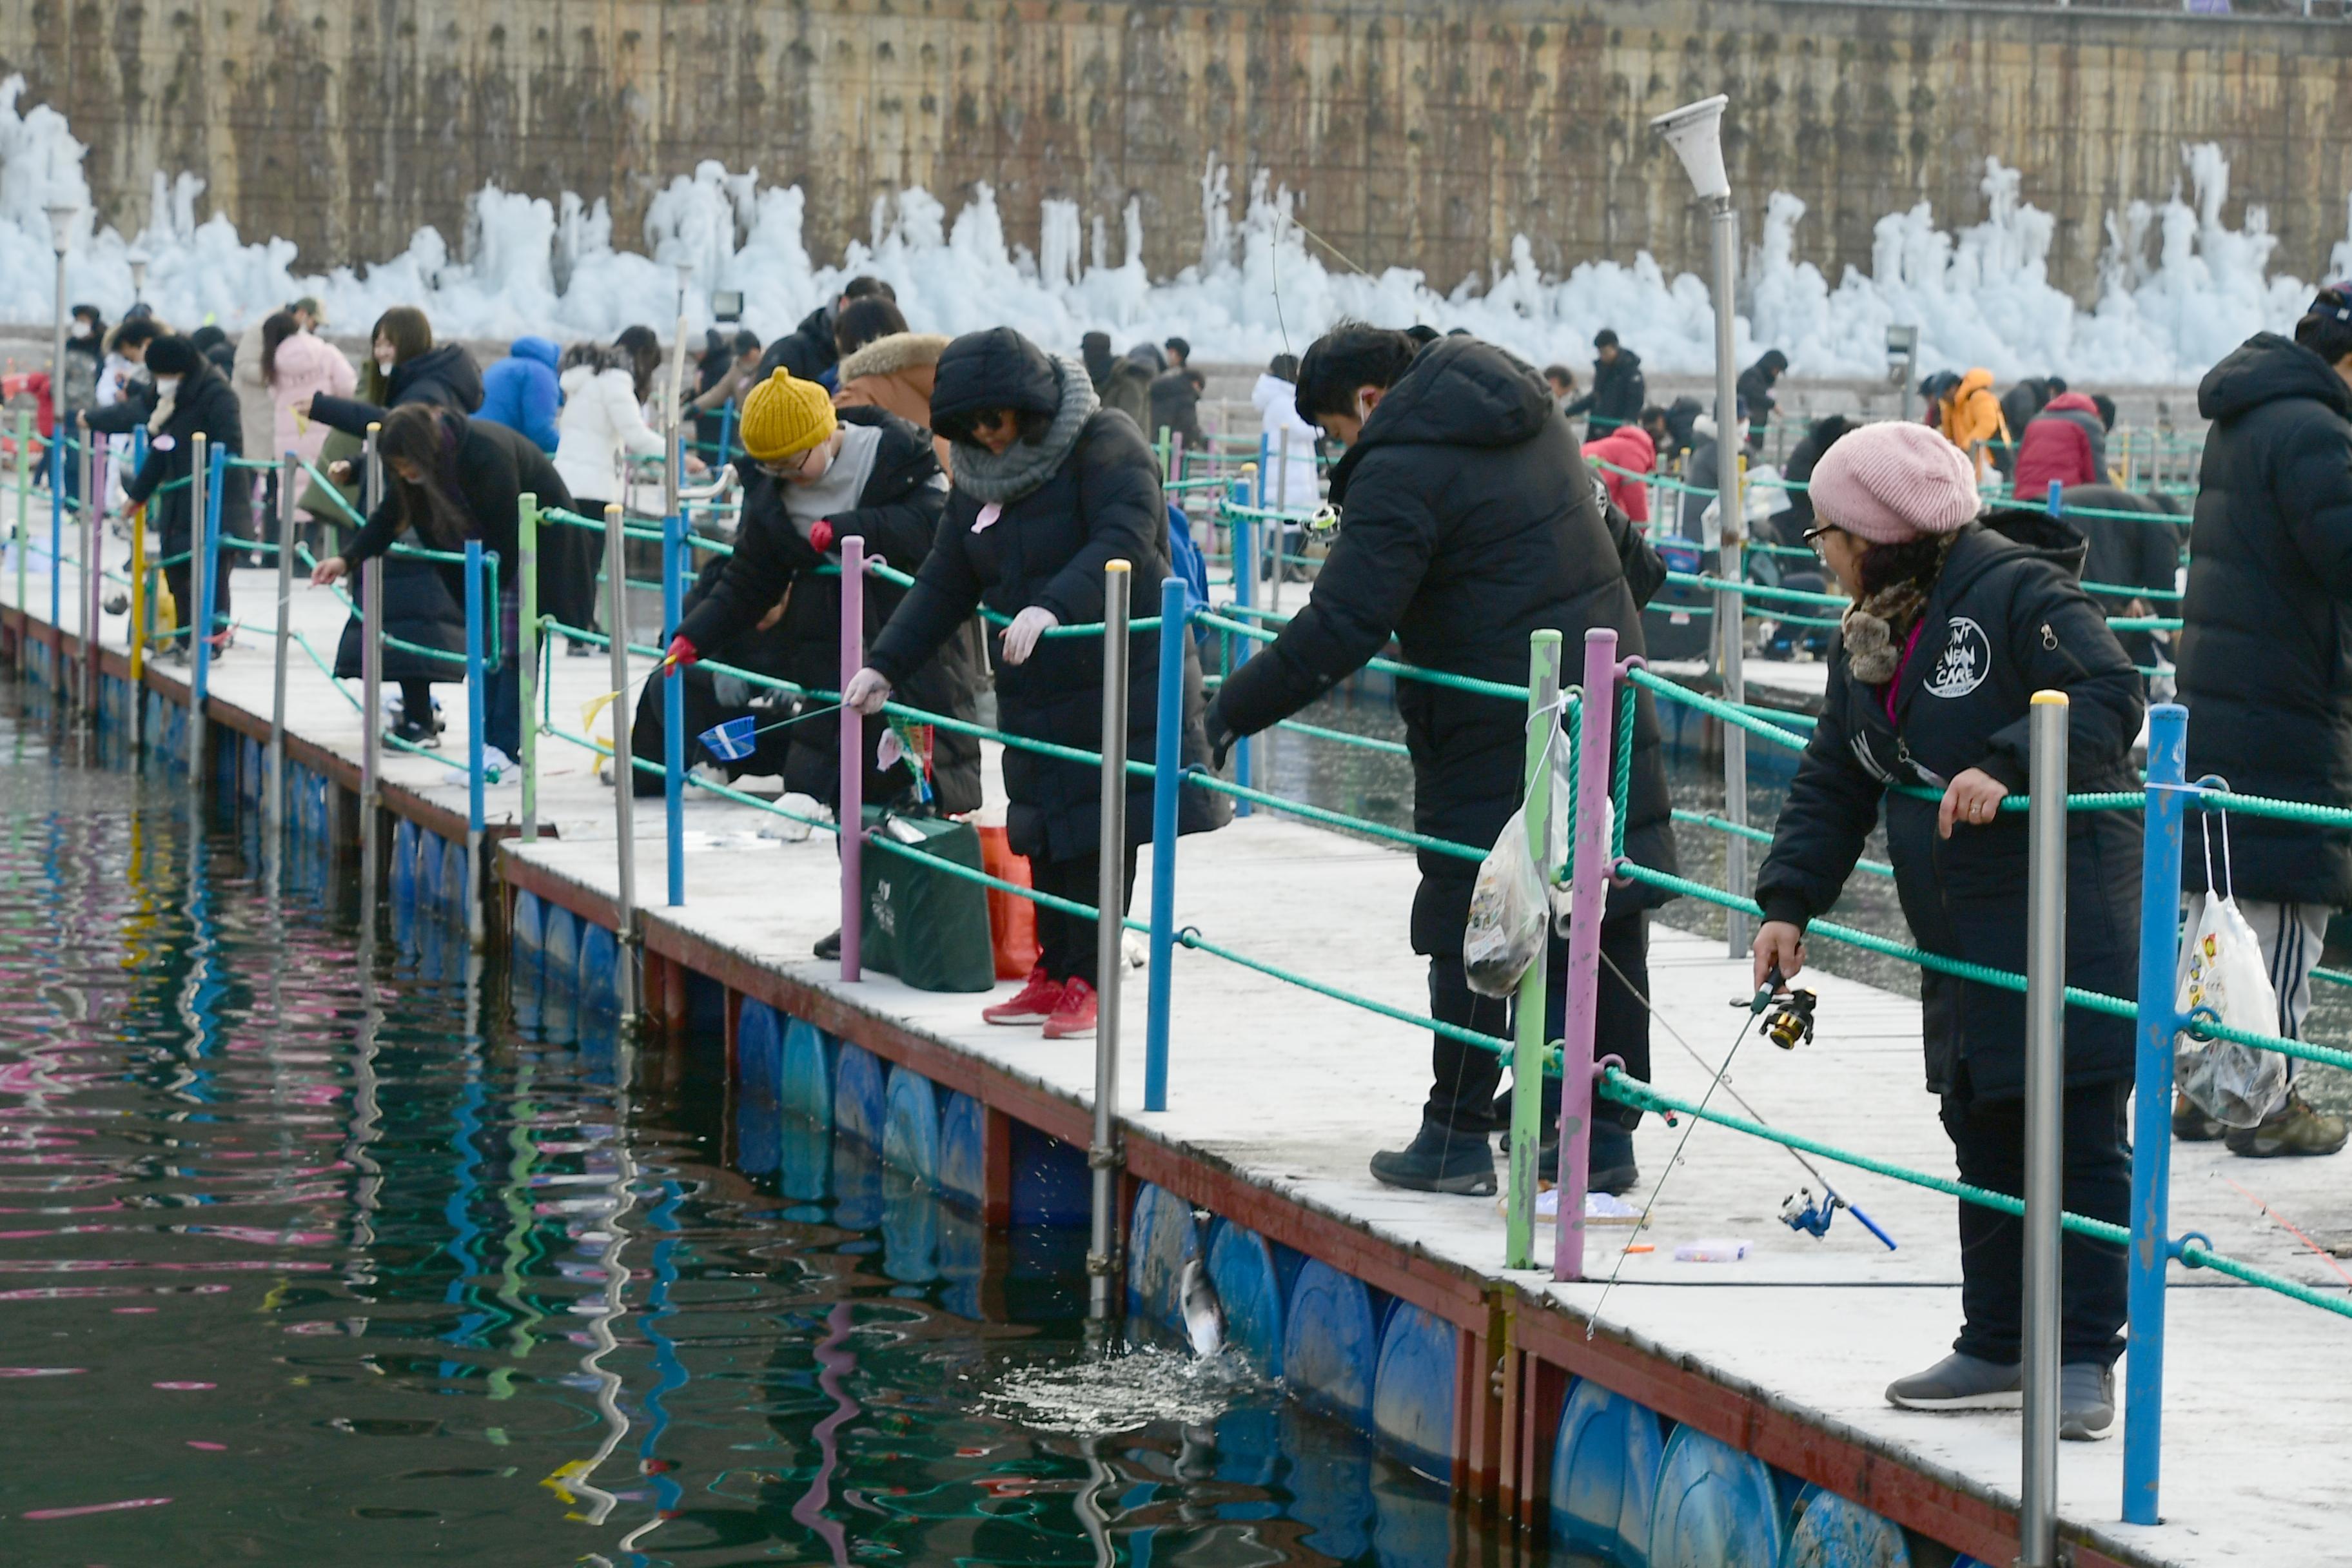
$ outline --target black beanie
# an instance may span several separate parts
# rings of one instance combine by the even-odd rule
[[[153,339],[147,348],[144,363],[151,374],[162,376],[195,374],[207,363],[204,355],[189,338],[176,334],[166,334]]]

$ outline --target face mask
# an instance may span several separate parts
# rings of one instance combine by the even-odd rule
[[[389,346],[380,346],[374,350],[374,362],[382,372],[388,374],[394,366],[397,352]]]
[[[159,376],[155,378],[154,384],[160,395],[167,397],[173,395],[183,378],[174,374],[173,376]]]
[[[86,340],[92,335],[91,326],[87,321],[78,320],[71,324],[70,335],[77,340]]]

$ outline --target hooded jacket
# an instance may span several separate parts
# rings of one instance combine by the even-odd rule
[[[1260,415],[1262,437],[1267,458],[1260,471],[1269,478],[1265,491],[1268,505],[1276,509],[1311,511],[1320,504],[1316,451],[1318,430],[1297,415],[1296,384],[1268,373],[1261,373],[1252,391],[1252,403]],[[1187,437],[1187,450],[1192,447],[1192,437]]]
[[[316,420],[298,421],[291,411],[295,404],[311,395],[349,396],[356,385],[356,372],[346,356],[324,340],[307,331],[291,334],[280,343],[274,361],[276,381],[265,388],[266,405],[272,415],[269,455],[276,456],[291,449],[314,465],[318,463],[331,429]]]
[[[1050,356],[1009,327],[959,337],[939,361],[933,395],[934,416],[943,419],[989,406],[1054,413],[1054,426],[1038,444],[1018,439],[1002,458],[969,443],[956,446],[956,475],[936,540],[910,591],[873,643],[867,662],[899,688],[983,605],[1008,617],[1033,605],[1050,610],[1065,627],[1101,621],[1106,563],[1120,557],[1131,563],[1130,603],[1139,617],[1157,613],[1161,581],[1171,573],[1168,515],[1154,457],[1130,418],[1099,407],[1083,365]],[[993,626],[999,727],[1010,734],[1096,751],[1100,745],[1103,665],[1099,637],[1042,637],[1025,663],[1007,666],[1001,658],[1001,628]],[[1009,846],[1017,853],[1050,860],[1077,859],[1098,852],[1100,770],[1008,745],[1003,756]],[[1138,634],[1129,647],[1129,757],[1148,765],[1156,755],[1160,637]],[[1187,766],[1208,763],[1196,644],[1186,637],[1181,760]],[[1230,819],[1228,797],[1195,787],[1181,794],[1180,830],[1203,832]],[[1131,844],[1150,837],[1151,782],[1148,773],[1131,777],[1126,816]]]
[[[482,375],[483,399],[476,416],[518,431],[547,452],[553,453],[558,446],[557,411],[561,401],[557,374],[558,345],[542,337],[524,336],[511,342],[509,357],[491,365]]]
[[[583,500],[609,501],[622,499],[617,474],[622,455],[659,456],[665,447],[662,436],[646,423],[628,370],[576,364],[562,373],[560,384],[565,400],[558,416],[559,436],[554,449],[554,465],[571,493]]]
[[[1228,678],[1216,700],[1216,720],[1235,734],[1255,733],[1307,706],[1396,639],[1405,661],[1427,668],[1522,686],[1528,679],[1530,633],[1557,628],[1575,650],[1591,626],[1615,628],[1622,658],[1643,653],[1639,607],[1576,441],[1536,371],[1501,350],[1465,336],[1431,344],[1385,394],[1332,474],[1331,493],[1342,520],[1307,607]],[[1395,688],[1415,778],[1414,826],[1421,833],[1486,850],[1519,805],[1524,766],[1525,703],[1404,679]],[[1670,871],[1676,864],[1656,710],[1646,693],[1638,696],[1625,852],[1640,864]],[[1437,957],[1459,954],[1476,864],[1424,850],[1411,926],[1414,951]],[[1642,908],[1661,900],[1650,889],[1612,889],[1612,909]]]
[[[2026,967],[2027,816],[2013,812],[1937,837],[1940,795],[1952,777],[1977,767],[2021,795],[2029,781],[2029,702],[2036,690],[2059,688],[2069,695],[2069,790],[2129,790],[2137,784],[2130,759],[2143,711],[2140,680],[2098,609],[2076,584],[2083,542],[2056,519],[2023,510],[1996,514],[1988,525],[1963,527],[1921,613],[1917,640],[1895,676],[1894,721],[1885,710],[1886,689],[1853,679],[1842,637],[1832,651],[1822,714],[1790,787],[1755,892],[1767,918],[1802,926],[1833,908],[1883,808],[1899,899],[1914,940],[1929,952],[2021,973]],[[2068,816],[2066,975],[2068,984],[2126,998],[2136,995],[2141,827],[2136,812],[2081,811]],[[1961,1098],[2005,1098],[2021,1093],[2025,1024],[2022,994],[1928,970],[1920,976],[1927,1088]],[[2129,1079],[2134,1068],[2133,1020],[2075,1009],[2067,1014],[2065,1048],[2070,1083]]]
[[[233,457],[242,457],[242,423],[238,402],[226,376],[206,358],[181,380],[165,412],[160,401],[154,408],[163,420],[152,427],[146,459],[126,487],[127,500],[134,506],[148,500],[164,483],[188,477],[194,466],[194,436],[204,434],[210,448],[225,448]],[[163,554],[177,554],[189,549],[192,542],[192,485],[179,485],[162,493],[152,519],[160,532]],[[249,518],[248,471],[232,467],[224,471],[217,538],[227,540],[245,537]]]
[[[2352,390],[2319,354],[2275,333],[2259,332],[2208,373],[2199,390],[2199,409],[2210,421],[2193,515],[2191,554],[2178,648],[2179,700],[2189,707],[2188,776],[2221,775],[2239,793],[2352,808]],[[2229,822],[2234,890],[2240,897],[2352,907],[2352,835],[2238,813]],[[2182,857],[2189,886],[2204,886],[2202,856]]]
[[[1768,351],[1754,363],[1740,372],[1736,382],[1735,393],[1738,403],[1744,406],[1747,419],[1755,438],[1759,438],[1777,405],[1773,389],[1778,377],[1786,372],[1788,365],[1785,355],[1776,349]]]
[[[698,650],[715,649],[744,638],[767,610],[784,599],[784,616],[774,629],[782,657],[781,677],[814,690],[835,690],[840,683],[840,585],[838,576],[818,576],[821,568],[839,563],[838,545],[820,553],[786,510],[786,483],[746,462],[737,465],[744,484],[744,504],[734,552],[722,573],[677,628]],[[835,537],[861,537],[869,558],[879,555],[900,572],[917,572],[934,545],[947,495],[927,432],[877,408],[854,406],[839,411],[844,425],[878,432],[875,456],[855,509],[830,514]],[[968,722],[977,722],[977,694],[985,679],[979,643],[967,624],[898,689],[898,701]],[[838,724],[814,720],[786,731],[786,787],[830,803],[838,801]],[[950,815],[976,810],[982,803],[979,741],[974,737],[936,730],[931,756],[939,809]],[[893,774],[874,765],[874,749],[887,728],[879,718],[866,721],[869,798],[877,803],[897,794],[909,777],[902,768]],[[867,577],[864,625],[887,625],[906,592],[884,578]]]
[[[919,427],[929,430],[932,421],[931,400],[937,363],[950,340],[944,335],[908,332],[890,334],[874,341],[840,361],[835,369],[838,384],[834,398],[836,408],[875,407]],[[950,442],[934,437],[934,449],[943,473],[951,471]]]
[[[1589,414],[1588,427],[1593,435],[1601,435],[1620,425],[1637,423],[1646,401],[1646,382],[1639,354],[1620,345],[1613,359],[1604,362],[1596,360],[1591,387],[1584,395],[1566,406],[1563,413],[1570,417]]]
[[[793,331],[776,339],[764,351],[750,384],[756,385],[768,381],[776,368],[786,368],[797,378],[819,382],[831,390],[839,354],[834,333],[835,307],[830,302],[807,314]]]
[[[1940,404],[1938,427],[1944,436],[1976,462],[1980,479],[1991,465],[1990,447],[1997,440],[2005,442],[2011,437],[2000,402],[1991,392],[1993,378],[1991,371],[1977,367],[1967,372],[1952,393]]]
[[[1583,444],[1582,455],[1595,465],[1596,475],[1611,500],[1634,523],[1647,523],[1650,518],[1648,487],[1639,476],[1648,476],[1655,468],[1655,450],[1651,437],[1636,424],[1618,427],[1601,438]]]
[[[2024,426],[2017,447],[2011,494],[2027,505],[2044,498],[2053,481],[2067,488],[2107,483],[2105,458],[2105,429],[2094,401],[2087,395],[2070,392],[2054,396]]]
[[[467,538],[478,540],[499,558],[499,583],[502,594],[512,591],[517,581],[519,502],[523,492],[534,492],[541,508],[572,508],[572,498],[549,457],[516,431],[485,421],[452,416],[444,418],[457,426],[455,442],[447,448],[443,481],[462,503],[470,519]],[[408,524],[397,486],[387,483],[383,499],[341,555],[352,567],[383,552]],[[455,604],[463,605],[465,586],[463,564],[436,563]]]
[[[1204,439],[1198,414],[1201,388],[1193,379],[1199,373],[1181,364],[1160,373],[1149,384],[1150,425],[1146,426],[1147,436],[1155,441],[1162,428],[1182,437],[1188,450],[1199,450]]]
[[[444,343],[395,365],[388,377],[387,401],[382,407],[357,398],[325,396],[313,398],[310,417],[352,436],[364,436],[367,424],[381,421],[389,408],[417,402],[430,403],[461,416],[472,416],[481,407],[484,396],[481,374],[462,344]]]

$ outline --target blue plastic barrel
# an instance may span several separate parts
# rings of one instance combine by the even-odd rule
[[[887,1073],[882,1150],[886,1164],[919,1184],[928,1193],[938,1187],[940,1158],[940,1117],[935,1088],[927,1078],[895,1065]]]
[[[860,1047],[844,1041],[839,1047],[835,1068],[834,1123],[836,1131],[844,1137],[862,1143],[878,1153],[884,1132],[887,1100],[884,1068],[876,1057]]]
[[[831,1127],[834,1111],[835,1044],[829,1036],[807,1020],[793,1018],[786,1020],[779,1079],[778,1099],[781,1110],[818,1125]],[[760,1004],[745,1001],[744,1011]]]
[[[1129,1315],[1158,1324],[1181,1334],[1183,1331],[1180,1292],[1184,1262],[1202,1255],[1199,1228],[1190,1205],[1154,1184],[1143,1184],[1136,1194],[1130,1225],[1127,1278]]]
[[[1289,1299],[1283,1355],[1286,1383],[1306,1400],[1361,1427],[1370,1426],[1381,1340],[1364,1284],[1321,1261],[1309,1258],[1302,1268]]]
[[[1391,1314],[1382,1336],[1375,1379],[1372,1415],[1375,1431],[1417,1467],[1439,1476],[1450,1475],[1453,1457],[1458,1333],[1453,1325],[1418,1307],[1401,1301]]]
[[[606,1018],[618,1015],[620,1005],[618,976],[619,952],[614,931],[599,925],[584,922],[580,940],[577,994],[581,1012]]]
[[[1262,1237],[1249,1228],[1229,1222],[1217,1224],[1208,1252],[1208,1272],[1226,1315],[1226,1342],[1267,1378],[1282,1377],[1286,1298],[1273,1250]]]
[[[937,1183],[942,1194],[974,1209],[983,1208],[986,1201],[985,1138],[986,1110],[980,1101],[959,1091],[948,1091],[941,1109]]]
[[[738,1166],[748,1174],[763,1175],[775,1170],[781,1158],[778,1089],[784,1030],[782,1019],[772,1009],[756,1002],[745,1002],[739,1017],[737,1037],[736,1140]]]
[[[1902,1530],[1874,1511],[1810,1483],[1800,1492],[1795,1520],[1790,1529],[1780,1568],[1910,1568],[1911,1561]]]
[[[1650,1520],[1664,1445],[1659,1419],[1648,1407],[1582,1378],[1571,1384],[1559,1420],[1549,1481],[1552,1539],[1556,1545],[1629,1568],[1646,1568]]]
[[[456,840],[444,841],[440,885],[444,910],[452,919],[463,919],[467,911],[469,892],[466,847],[463,842]]]
[[[1785,1538],[1770,1468],[1753,1456],[1743,1454],[1690,1426],[1678,1427],[1666,1443],[1653,1504],[1649,1531],[1648,1568],[1779,1568]]]

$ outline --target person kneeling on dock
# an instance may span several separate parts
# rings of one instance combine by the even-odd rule
[[[935,543],[909,590],[843,694],[849,705],[872,715],[921,670],[982,605],[1011,622],[1002,628],[996,682],[1011,849],[1028,858],[1036,891],[1092,907],[1099,895],[1100,767],[1025,750],[1024,740],[1097,752],[1101,745],[1103,662],[1101,632],[1106,565],[1115,559],[1130,563],[1132,603],[1155,606],[1171,567],[1168,521],[1155,457],[1132,418],[1101,406],[1083,363],[1047,353],[1008,327],[958,337],[937,363],[931,407],[935,429],[953,443],[953,484]],[[1096,1026],[1097,921],[1039,904],[1035,912],[1042,956],[1020,994],[982,1012],[991,1024],[1043,1024],[1047,1038],[1092,1038]],[[1128,756],[1148,767],[1129,778],[1124,886],[1131,896],[1138,845],[1150,833],[1160,637],[1156,628],[1135,631],[1129,647]],[[1183,763],[1207,763],[1197,652],[1185,638]],[[1207,831],[1230,817],[1225,796],[1192,788],[1182,793],[1180,832]]]
[[[1307,606],[1225,681],[1210,710],[1211,735],[1221,753],[1234,737],[1265,730],[1327,693],[1396,638],[1408,662],[1433,672],[1521,686],[1528,677],[1530,633],[1557,628],[1576,659],[1588,627],[1615,628],[1622,655],[1643,653],[1639,601],[1577,442],[1536,371],[1500,350],[1465,336],[1420,349],[1403,333],[1346,323],[1315,342],[1300,365],[1297,412],[1348,446],[1329,487],[1342,522]],[[1461,956],[1476,862],[1424,848],[1410,926],[1413,950],[1429,959],[1430,1011],[1437,1021],[1497,1037],[1495,1050],[1435,1035],[1433,1085],[1419,1132],[1406,1149],[1378,1153],[1370,1169],[1381,1183],[1417,1190],[1486,1194],[1497,1190],[1490,1133],[1508,1120],[1495,1104],[1510,1007],[1470,990]],[[1414,772],[1414,829],[1485,853],[1521,803],[1526,700],[1401,679],[1395,697]],[[1662,896],[1633,886],[1612,889],[1602,929],[1596,1055],[1619,1057],[1634,1078],[1649,1077],[1645,913]],[[1624,851],[1640,864],[1670,871],[1676,863],[1656,711],[1647,692],[1638,694]],[[1638,1111],[1599,1102],[1589,1165],[1593,1190],[1621,1193],[1638,1181],[1631,1135]],[[1549,955],[1547,1037],[1564,1029],[1566,944],[1555,940]],[[1557,1131],[1557,1081],[1545,1084],[1545,1128]],[[1556,1171],[1557,1146],[1546,1145],[1541,1168]],[[1622,551],[1647,550],[1630,533]]]
[[[1755,982],[1800,973],[1807,923],[1833,906],[1883,807],[1899,899],[1915,941],[1929,953],[2014,973],[2027,968],[2028,818],[2000,805],[2029,781],[2029,700],[2041,689],[2069,695],[2069,786],[2074,792],[2135,789],[2130,753],[2144,710],[2139,678],[2095,605],[2077,584],[2081,539],[2040,510],[1993,513],[1982,527],[1972,459],[1921,425],[1884,423],[1850,434],[1822,457],[1811,483],[1816,526],[1807,534],[1852,598],[1831,664],[1822,714],[1788,794],[1755,893],[1765,918],[1753,943]],[[1927,1087],[1937,1094],[1962,1182],[2014,1197],[2023,1194],[2026,1015],[2021,993],[1927,969],[1920,977]],[[1886,1389],[1893,1405],[1919,1409],[2016,1408],[2021,1403],[2022,1220],[1964,1200],[1958,1212],[1964,1322],[1952,1355]],[[2119,1226],[2127,1220],[2131,1172],[2125,1121],[2134,1068],[2133,1020],[2074,1009],[2065,1020],[2063,1208]],[[2068,816],[2066,983],[2112,995],[2136,994],[2141,821],[2133,812],[2077,810]],[[2067,1232],[2063,1260],[2062,1436],[2099,1438],[2113,1423],[2112,1364],[2122,1351],[2127,1292],[2125,1247]]]
[[[823,386],[780,368],[746,395],[740,429],[744,502],[735,550],[712,588],[682,619],[667,651],[683,666],[741,636],[782,601],[777,630],[787,648],[782,677],[814,692],[831,689],[840,668],[840,587],[823,569],[839,570],[839,540],[860,536],[868,553],[904,572],[918,571],[933,548],[948,490],[927,432],[877,407],[835,408]],[[973,622],[968,617],[905,682],[907,704],[968,723],[975,723],[983,656]],[[785,743],[784,786],[839,810],[839,725],[827,718],[814,717],[776,731]],[[927,768],[938,813],[950,816],[977,810],[982,803],[980,742],[974,736],[932,726]],[[913,782],[905,766],[881,764],[877,749],[890,727],[877,716],[864,724],[865,801],[873,805],[898,805]],[[879,627],[896,611],[907,590],[869,573],[864,584],[866,625]],[[837,931],[815,946],[819,957],[838,957]]]

